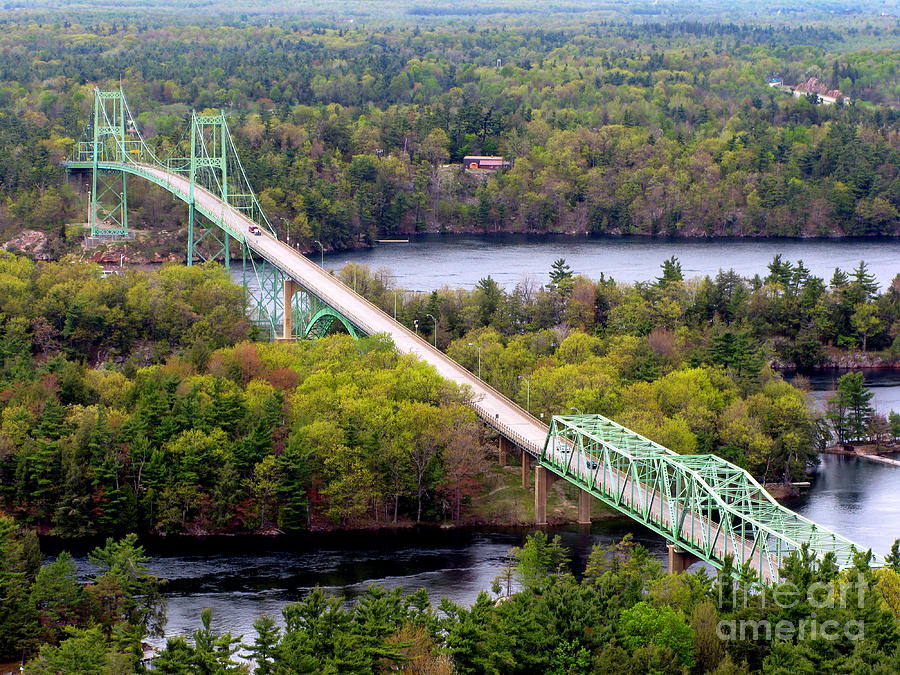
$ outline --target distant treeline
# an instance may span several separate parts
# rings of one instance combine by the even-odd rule
[[[537,11],[537,8],[512,7],[508,7],[460,6],[414,6],[407,11],[412,15],[423,16],[470,15],[474,16],[496,14],[522,14]]]
[[[495,26],[327,29],[319,26],[186,23],[181,23],[150,28],[114,18],[85,27],[66,19],[53,24],[6,22],[0,41],[0,169],[0,238],[7,239],[24,227],[46,231],[53,256],[81,239],[62,224],[79,218],[81,196],[65,185],[59,161],[82,134],[90,113],[93,86],[124,87],[141,132],[160,156],[183,151],[188,110],[227,109],[242,161],[272,223],[302,246],[351,247],[386,235],[423,230],[630,233],[699,236],[817,236],[900,233],[900,132],[900,51],[847,47],[879,44],[897,26],[865,30],[828,24],[778,27],[693,20],[627,24],[589,22],[573,27],[554,23],[504,31]],[[133,226],[177,232],[186,220],[185,208],[158,190],[132,180],[129,189]],[[853,105],[824,106],[807,97],[795,99],[765,85],[774,73],[791,82],[814,76],[852,98]],[[500,154],[513,162],[509,170],[485,176],[467,174],[458,164],[466,154]]]

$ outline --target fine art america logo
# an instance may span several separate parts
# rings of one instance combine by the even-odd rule
[[[782,618],[774,622],[767,619],[733,619],[720,621],[717,625],[717,636],[722,640],[756,641],[761,640],[791,641],[795,640],[858,641],[864,638],[865,621],[853,619],[840,621],[833,619],[818,619],[816,610],[847,609],[855,604],[859,609],[863,609],[868,586],[863,574],[857,574],[856,579],[828,583],[818,582],[812,583],[805,592],[794,583],[784,582],[767,591],[757,592],[753,589],[743,591],[743,607],[747,609],[751,597],[755,599],[752,605],[761,610],[772,608],[790,610],[803,603],[812,610],[808,616],[794,620]],[[726,606],[724,595],[725,586],[719,584],[719,609]],[[833,614],[828,611],[822,613]]]

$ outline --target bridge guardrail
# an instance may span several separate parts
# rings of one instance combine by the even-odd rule
[[[318,274],[325,276],[333,283],[354,294],[359,301],[378,314],[396,330],[401,331],[427,351],[435,351],[440,358],[444,359],[446,364],[465,378],[470,378],[476,381],[478,387],[496,397],[531,421],[546,433],[547,425],[534,417],[515,402],[435,348],[428,342],[392,317],[365,297],[355,292],[340,279],[324,271],[293,249],[274,237],[270,237],[275,243],[299,258]],[[187,200],[187,194],[173,184],[172,177],[187,180],[167,166],[163,167],[155,167],[131,161],[122,163],[131,167],[132,171],[156,183],[163,185],[182,199]],[[306,291],[342,314],[352,323],[369,335],[379,332],[351,312],[339,301],[326,299],[312,289],[306,288]],[[290,271],[283,269],[283,262],[274,259],[263,251],[255,249],[257,253],[278,269],[290,277]],[[236,217],[254,223],[253,219],[228,203],[228,210]],[[204,192],[214,198],[219,198],[200,184],[194,189]],[[240,241],[250,242],[244,235],[234,238]],[[533,448],[528,441],[517,435],[528,448]],[[218,214],[225,225],[224,206],[223,213]],[[540,449],[531,449],[536,455],[540,454]],[[157,171],[163,173],[164,177],[159,176]],[[510,434],[517,433],[509,429]],[[198,205],[198,210],[205,210]],[[482,418],[487,421],[487,415]]]
[[[395,320],[386,312],[369,300],[352,289],[339,278],[326,272],[301,255],[305,263],[312,266],[319,274],[326,275],[330,280],[356,296],[358,300],[382,316],[382,318],[403,332],[428,351],[434,351],[453,368],[466,377],[470,377],[477,381],[479,387],[490,393],[531,420],[545,432],[549,429],[547,425],[534,417],[515,402],[475,375],[442,352],[438,350],[431,344],[399,322]],[[351,314],[339,303],[326,300],[308,288],[307,290],[340,312],[370,335],[380,332],[356,319],[351,319]],[[296,256],[298,252],[276,238],[277,243]],[[277,262],[270,260],[270,263],[277,265]],[[534,454],[540,454],[539,450]]]
[[[476,402],[472,402],[471,407],[475,410],[476,414],[482,421],[496,430],[521,448],[536,456],[540,456],[542,450],[537,447],[529,440],[509,426],[499,421],[499,417],[496,416],[492,417],[489,412]]]

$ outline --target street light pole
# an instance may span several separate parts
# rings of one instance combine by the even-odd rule
[[[530,383],[529,379],[525,377],[520,375],[518,379],[524,380],[526,384],[526,411],[530,413]]]
[[[397,291],[393,291],[394,301],[394,319],[396,322],[397,316]]]
[[[320,266],[324,268],[324,248],[321,242],[317,239],[313,242],[319,245],[321,252],[321,262]]]
[[[475,346],[478,351],[478,376],[481,380],[481,348],[480,344],[468,343],[468,346]]]
[[[578,414],[580,415],[584,415],[584,413],[579,409],[575,407],[570,407],[570,410],[574,411]]]
[[[437,320],[434,316],[430,314],[426,314],[426,316],[432,318],[434,329],[433,327],[434,339],[434,344],[435,350],[437,347]]]

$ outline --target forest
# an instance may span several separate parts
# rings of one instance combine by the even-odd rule
[[[388,338],[375,336],[355,341],[345,334],[287,344],[251,341],[258,329],[243,317],[244,293],[217,264],[130,271],[103,278],[97,265],[70,260],[41,264],[6,252],[0,255],[0,454],[0,509],[31,527],[66,539],[140,532],[199,534],[209,532],[289,531],[395,523],[478,520],[473,497],[503,483],[490,468],[495,447],[467,405],[468,393],[441,379],[428,365],[397,354]],[[801,378],[790,385],[769,365],[783,359],[809,366],[849,347],[894,358],[900,309],[896,285],[879,294],[863,261],[850,274],[837,269],[828,285],[798,264],[775,257],[765,278],[743,279],[732,272],[686,281],[676,258],[668,259],[655,280],[631,285],[574,276],[563,259],[555,262],[547,287],[502,289],[486,276],[473,291],[447,289],[429,294],[398,293],[383,276],[352,264],[340,272],[364,294],[411,327],[422,326],[450,356],[538,416],[580,411],[603,414],[678,452],[719,454],[768,483],[802,481],[828,443],[872,440],[883,444],[900,435],[900,417],[867,407],[862,376],[849,377],[826,412],[808,404]]]
[[[481,496],[508,489],[513,468],[497,466],[496,440],[476,421],[467,392],[443,380],[429,366],[398,354],[385,336],[268,344],[246,314],[246,295],[217,264],[124,269],[105,278],[82,250],[87,186],[62,163],[89,123],[94,88],[123,88],[142,134],[160,156],[184,150],[189,112],[225,111],[246,172],[279,236],[307,251],[369,246],[380,236],[424,232],[636,234],[661,237],[894,236],[900,233],[900,23],[881,5],[836,6],[826,0],[779,8],[738,1],[726,17],[712,3],[468,2],[452,4],[318,0],[298,9],[259,0],[193,3],[84,0],[76,13],[52,0],[10,1],[0,8],[0,370],[0,662],[23,659],[33,674],[146,672],[141,642],[163,633],[165,581],[150,574],[139,536],[301,534],[313,529],[479,523],[485,516]],[[752,279],[724,269],[713,277],[686,279],[676,257],[635,285],[575,275],[562,258],[554,263],[548,284],[502,288],[486,273],[475,288],[416,293],[393,286],[389,272],[350,265],[338,273],[371,299],[537,416],[576,412],[604,414],[683,454],[715,452],[771,485],[803,480],[828,444],[889,444],[900,438],[900,414],[873,410],[862,374],[845,375],[824,411],[809,405],[802,376],[787,382],[778,371],[851,361],[895,363],[900,356],[900,279],[880,290],[862,260],[821,279],[799,262],[778,257]],[[351,604],[317,589],[275,617],[258,617],[254,637],[217,632],[208,609],[192,636],[171,637],[152,667],[161,674],[243,672],[268,673],[730,673],[897,672],[900,668],[900,551],[896,545],[880,570],[860,551],[849,571],[802,551],[787,561],[781,586],[757,588],[746,569],[668,576],[645,550],[628,540],[594,549],[585,568],[574,569],[562,544],[539,532],[510,554],[492,588],[468,608],[374,587]],[[128,192],[137,253],[152,260],[183,256],[187,209],[162,191],[134,180]],[[721,638],[722,624],[809,625],[809,619],[865,629],[831,640],[823,631],[772,639]],[[774,76],[791,85],[814,78],[843,94],[835,105],[768,86]],[[92,548],[86,577],[67,553],[44,559],[40,537]],[[497,172],[467,170],[461,160],[471,154],[502,155],[511,165]],[[825,604],[816,595],[850,585],[849,602]],[[777,599],[798,590],[803,600],[787,607]]]
[[[364,21],[332,27],[322,20],[246,18],[222,23],[222,17],[101,14],[43,13],[0,12],[0,146],[9,149],[0,159],[0,239],[11,240],[25,227],[47,236],[41,255],[55,257],[79,244],[87,189],[58,165],[88,124],[93,88],[123,87],[144,138],[163,156],[184,142],[189,110],[226,110],[242,161],[273,226],[308,251],[316,240],[333,249],[371,244],[378,236],[419,231],[632,233],[654,236],[771,236],[896,235],[900,224],[898,105],[900,86],[896,41],[900,30],[894,17],[861,22],[747,24],[694,20],[622,23],[570,18],[544,26],[525,18],[515,30],[491,25],[400,22],[392,27]],[[177,233],[185,222],[185,207],[136,180],[129,188],[133,227],[154,232],[148,248],[183,254]],[[766,85],[773,74],[792,84],[815,77],[846,95],[849,104],[823,106],[814,95],[795,98]],[[513,164],[501,172],[471,172],[460,165],[466,154],[501,154]]]
[[[769,480],[775,475],[749,458],[755,455],[746,438],[733,447],[722,432],[723,417],[668,412],[655,400],[672,399],[655,388],[673,384],[691,367],[717,368],[728,375],[729,387],[742,398],[762,391],[777,399],[783,394],[793,397],[790,407],[805,407],[800,391],[807,385],[801,375],[788,387],[769,367],[804,369],[850,363],[895,364],[899,353],[900,288],[896,280],[881,293],[864,260],[850,270],[835,269],[829,281],[811,274],[802,261],[791,262],[776,254],[764,274],[745,279],[731,270],[721,270],[715,277],[685,278],[676,257],[664,261],[658,278],[634,284],[622,284],[601,274],[600,280],[574,274],[562,258],[550,269],[550,283],[542,288],[527,280],[504,290],[488,275],[471,291],[445,288],[431,293],[414,293],[395,288],[390,273],[350,264],[340,271],[341,278],[410,327],[422,327],[450,356],[535,413],[547,416],[573,408],[604,414],[676,449],[713,451]],[[795,418],[808,425],[801,435],[804,447],[819,450],[832,441],[869,441],[884,444],[900,434],[900,417],[891,411],[872,411],[862,373],[849,374],[825,413],[830,426],[812,410]],[[689,376],[678,385],[694,391],[705,389],[698,379]],[[761,438],[777,436],[775,424],[757,428]],[[674,428],[683,428],[686,417],[690,432],[681,438]],[[774,420],[771,413],[759,411],[760,419]],[[858,403],[848,407],[852,389]],[[721,413],[728,407],[708,406]],[[698,423],[705,416],[712,427]]]

